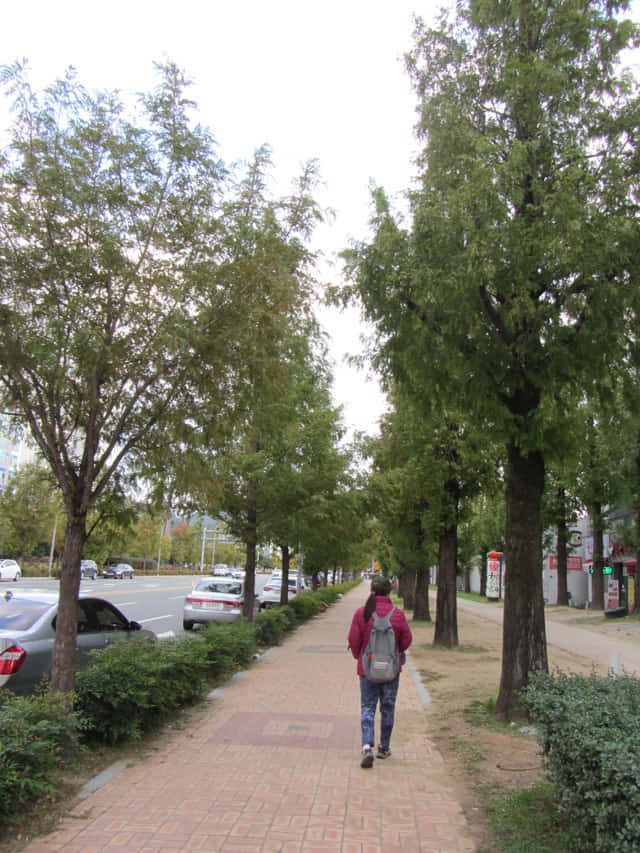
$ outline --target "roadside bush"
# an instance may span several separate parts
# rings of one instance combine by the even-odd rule
[[[541,673],[535,675],[521,696],[523,706],[540,729],[539,738],[544,750],[549,774],[557,788],[561,804],[572,819],[572,849],[624,853],[640,850],[640,681],[630,676],[603,678],[593,674],[589,677],[559,673],[554,676]]]
[[[306,621],[321,611],[321,592],[303,592],[295,597],[288,603],[288,607],[292,610],[298,622]]]
[[[244,621],[229,624],[212,622],[198,632],[205,642],[209,676],[217,680],[229,675],[241,668],[247,666],[253,659],[256,649],[255,633],[252,624]]]
[[[88,736],[98,738],[112,744],[125,739],[139,739],[147,728],[152,728],[165,718],[170,711],[192,701],[202,695],[207,687],[208,662],[205,644],[178,640],[168,640],[161,643],[129,640],[92,653],[92,662],[76,675],[76,707],[83,720],[83,729]]]
[[[256,645],[260,648],[276,645],[279,643],[289,627],[290,620],[284,610],[287,608],[275,607],[265,609],[256,614],[253,624]]]
[[[46,691],[41,695],[32,697],[3,696],[2,719],[2,730],[0,736],[0,818],[15,815],[17,805],[54,793],[57,775],[62,768],[70,763],[79,744],[79,731],[77,714],[70,710],[70,698],[59,693],[53,694]]]

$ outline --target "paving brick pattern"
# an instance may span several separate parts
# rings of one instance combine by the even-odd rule
[[[408,669],[401,675],[391,759],[376,762],[371,770],[360,769],[359,690],[354,661],[345,646],[352,612],[365,601],[361,586],[304,626],[279,647],[268,652],[249,671],[209,697],[206,709],[188,730],[169,733],[160,751],[127,767],[100,788],[74,804],[57,831],[26,846],[28,853],[99,853],[176,853],[180,851],[251,853],[459,853],[475,850],[466,820],[447,783],[443,760],[428,737],[423,710]]]

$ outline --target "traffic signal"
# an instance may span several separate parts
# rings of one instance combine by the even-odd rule
[[[610,566],[604,566],[602,570],[602,574],[604,575],[608,575],[612,574],[612,567]]]

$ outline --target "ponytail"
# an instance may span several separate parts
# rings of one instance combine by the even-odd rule
[[[364,609],[364,619],[365,623],[370,620],[375,610],[376,606],[376,599],[377,597],[375,592],[371,592],[371,593],[366,602]]]

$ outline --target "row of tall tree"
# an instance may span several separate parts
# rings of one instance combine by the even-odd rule
[[[317,171],[314,162],[304,166],[289,195],[274,197],[270,190],[269,150],[259,147],[251,164],[229,167],[218,158],[212,132],[197,123],[184,74],[170,63],[158,67],[158,85],[132,108],[116,92],[88,92],[71,72],[40,94],[31,89],[24,66],[4,67],[1,81],[13,104],[14,124],[0,159],[0,394],[4,412],[26,426],[50,472],[66,518],[52,687],[63,692],[73,689],[77,599],[81,559],[88,539],[106,520],[105,512],[142,483],[155,507],[188,507],[220,515],[247,547],[247,583],[252,584],[257,545],[268,537],[286,551],[305,547],[311,566],[346,560],[345,525],[354,533],[360,516],[352,502],[351,452],[340,449],[340,414],[329,402],[329,371],[312,314],[314,254],[309,248],[313,227],[323,216],[314,199]]]
[[[619,67],[622,51],[638,44],[638,28],[624,17],[628,2],[562,0],[552,4],[536,0],[500,3],[489,0],[468,0],[432,29],[419,20],[407,65],[418,99],[417,137],[422,145],[414,187],[409,191],[410,222],[394,212],[382,189],[375,190],[371,238],[345,253],[350,280],[341,298],[359,300],[378,333],[376,363],[411,405],[397,405],[392,426],[395,441],[416,412],[430,414],[420,421],[423,485],[427,469],[440,479],[440,498],[428,490],[428,511],[414,503],[416,539],[434,512],[439,533],[430,539],[444,565],[447,585],[437,606],[451,610],[448,567],[454,552],[453,530],[467,487],[471,496],[483,479],[482,465],[458,468],[460,456],[494,448],[504,475],[506,503],[505,543],[508,571],[504,612],[503,655],[497,710],[509,717],[518,712],[518,692],[533,670],[547,670],[542,577],[543,497],[547,472],[575,455],[576,443],[598,463],[588,430],[572,431],[577,422],[600,431],[615,415],[608,389],[623,389],[621,376],[633,377],[637,360],[640,152],[638,135],[640,102],[633,79]],[[589,504],[607,499],[594,490]],[[595,576],[594,597],[603,581]]]

